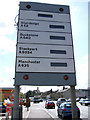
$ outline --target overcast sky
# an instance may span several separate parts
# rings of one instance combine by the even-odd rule
[[[88,2],[89,0],[50,0],[30,0],[30,2],[39,2],[43,3],[56,4],[61,5],[59,4],[65,5],[69,5],[70,7],[71,18],[72,30],[73,39],[74,49],[75,62],[76,70],[77,85],[76,88],[87,88],[88,86],[88,79],[89,81],[88,74]],[[0,3],[0,87],[13,87],[14,81],[13,79],[15,75],[15,67],[16,49],[17,31],[15,24],[15,18],[18,14],[19,9],[19,5],[18,7],[20,1],[18,0],[7,0],[9,1],[2,0]],[[45,91],[51,89],[51,88],[54,90],[59,89],[59,87],[49,87],[45,86],[47,87],[40,87],[41,92],[42,91]],[[24,87],[22,87],[22,91],[26,91],[29,89],[34,90],[32,89],[36,89],[36,87],[32,86]],[[89,86],[90,88],[90,83]],[[25,1],[27,0],[23,0]]]

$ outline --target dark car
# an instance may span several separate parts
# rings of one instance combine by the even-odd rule
[[[39,103],[40,102],[40,98],[34,98],[33,101],[35,103]]]
[[[72,115],[71,102],[63,102],[65,103],[60,103],[62,104],[58,107],[57,111],[59,118],[61,116],[63,118],[67,117],[71,117]],[[77,108],[77,113],[79,119],[80,117],[80,111],[78,107]]]
[[[5,115],[6,111],[6,105],[3,104],[3,102],[0,102],[0,113],[1,115]]]
[[[55,103],[52,101],[47,101],[45,104],[45,108],[55,108]]]

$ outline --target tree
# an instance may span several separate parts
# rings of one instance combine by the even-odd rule
[[[37,96],[41,94],[42,93],[37,93],[37,91],[35,90],[31,91],[30,89],[29,91],[25,93],[25,97],[27,98]]]

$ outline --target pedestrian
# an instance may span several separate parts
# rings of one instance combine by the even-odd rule
[[[29,111],[30,103],[30,99],[28,98],[26,98],[26,103],[27,111]]]

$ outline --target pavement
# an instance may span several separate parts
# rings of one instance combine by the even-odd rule
[[[47,115],[47,111],[46,113],[43,109],[36,108],[38,109],[30,109],[30,113],[28,117],[28,118],[32,119],[30,118],[51,118],[51,117],[48,113]]]
[[[27,109],[24,105],[23,110],[23,117],[24,119],[28,118],[28,117],[30,113],[30,106],[28,110]]]
[[[29,110],[28,112],[26,107],[23,108],[23,118],[29,120],[29,119],[32,120],[30,119],[34,120],[35,119],[36,120],[36,118],[40,120],[40,119],[44,118],[42,119],[47,120],[48,117],[49,120],[53,120],[52,116],[46,111],[45,110],[44,108],[40,107],[41,108],[37,107],[37,104],[34,104],[30,106]]]

